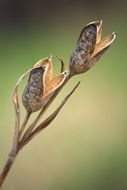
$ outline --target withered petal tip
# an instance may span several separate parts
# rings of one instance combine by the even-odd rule
[[[117,33],[115,32],[112,33],[116,36],[117,36]]]

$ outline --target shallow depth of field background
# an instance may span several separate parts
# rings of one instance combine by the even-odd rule
[[[15,113],[12,101],[12,95],[14,87],[19,77],[39,60],[53,54],[54,76],[58,74],[60,70],[60,63],[54,57],[56,55],[64,59],[66,66],[68,70],[68,60],[76,44],[77,39],[82,28],[89,22],[102,19],[103,21],[103,37],[113,32],[117,32],[117,37],[115,41],[101,59],[91,70],[84,74],[73,77],[69,83],[67,84],[48,111],[47,115],[55,109],[66,95],[74,86],[80,80],[81,84],[63,108],[53,123],[27,145],[19,154],[3,186],[3,190],[78,190],[127,190],[127,108],[127,90],[126,86],[127,80],[127,55],[126,48],[127,40],[126,36],[127,32],[126,17],[127,19],[126,7],[127,5],[124,0],[118,1],[76,1],[68,0],[60,1],[56,0],[50,1],[31,1],[1,0],[0,3],[0,171],[6,160],[7,155],[11,147],[12,139],[14,131]],[[19,91],[20,97],[27,81],[27,78],[22,84]],[[21,106],[22,118],[24,117],[25,113],[23,106]],[[36,114],[31,118],[34,119]]]

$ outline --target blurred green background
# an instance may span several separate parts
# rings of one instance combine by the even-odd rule
[[[36,190],[86,190],[127,190],[127,121],[126,116],[127,108],[126,104],[127,90],[126,86],[127,80],[127,57],[126,46],[127,40],[126,36],[127,32],[127,26],[126,22],[127,16],[127,2],[123,0],[97,1],[65,0],[61,1],[55,0],[40,1],[26,0],[19,1],[13,0],[0,0],[0,86],[0,171],[2,169],[7,157],[8,152],[10,151],[14,130],[15,114],[12,99],[12,95],[14,87],[19,77],[39,60],[50,55],[59,56],[63,59],[66,65],[66,69],[68,69],[68,60],[75,46],[79,34],[83,27],[89,22],[102,19],[103,21],[103,33],[102,38],[115,31],[118,34],[116,40],[96,65],[91,70],[84,74],[73,77],[61,92],[49,110],[47,115],[54,110],[65,96],[73,87],[78,81],[82,82],[76,91],[65,105],[53,123],[27,145],[18,156],[3,186],[3,190]],[[58,74],[60,70],[60,63],[53,57],[54,76]],[[20,97],[27,81],[27,79],[21,84],[19,92]],[[21,106],[22,118],[26,115],[23,106]]]

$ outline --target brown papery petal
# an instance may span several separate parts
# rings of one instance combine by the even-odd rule
[[[60,85],[64,78],[64,74],[62,72],[61,74],[57,76],[51,80],[46,83],[45,86],[45,92],[42,98],[44,99],[45,97],[53,91],[55,91],[56,88]]]
[[[116,35],[117,34],[113,33],[107,37],[100,42],[95,49],[96,54],[94,53],[89,61],[88,67],[91,68],[101,57],[104,53],[110,46],[115,39]]]
[[[49,85],[48,83],[46,88],[45,88],[47,92],[46,92],[44,96],[42,96],[42,109],[44,108],[46,104],[50,104],[49,105],[51,104],[48,102],[52,102],[54,98],[55,98],[58,93],[59,89],[60,89],[64,82],[67,77],[65,73],[61,73],[61,74],[53,79]]]
[[[99,43],[101,39],[102,29],[102,19],[100,22],[99,20],[98,31],[96,44],[98,44]]]
[[[114,40],[116,36],[116,33],[112,33],[112,34],[108,36],[102,40],[101,39],[100,43],[98,43],[95,47],[95,49],[91,57],[92,58],[101,51],[106,48],[110,46]]]

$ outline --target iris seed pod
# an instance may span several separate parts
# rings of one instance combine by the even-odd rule
[[[113,33],[102,40],[99,39],[101,39],[102,25],[102,21],[97,21],[89,24],[83,29],[78,39],[77,45],[72,54],[70,58],[69,65],[70,75],[73,75],[83,73],[87,71],[95,64],[97,60],[99,60],[102,55],[108,48],[112,43],[114,40],[116,36],[116,33]]]
[[[34,69],[30,74],[28,81],[28,82],[22,96],[22,101],[25,108],[29,113],[38,111],[39,109],[43,108],[53,95],[57,89],[61,86],[64,81],[66,77],[66,76],[65,72],[62,73],[54,78],[52,78],[52,71],[53,73],[52,64],[52,58],[50,57],[51,58],[46,58],[41,60],[35,64]]]

